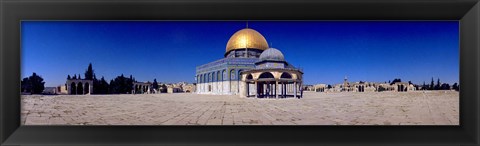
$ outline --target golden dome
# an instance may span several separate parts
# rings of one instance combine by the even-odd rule
[[[255,30],[247,28],[238,31],[231,36],[226,46],[226,53],[227,53],[232,50],[249,48],[253,48],[263,50],[265,50],[269,48],[268,44],[264,36]]]

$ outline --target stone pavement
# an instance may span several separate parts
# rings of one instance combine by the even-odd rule
[[[391,92],[357,93],[333,93],[305,92],[303,99],[268,99],[242,98],[235,95],[201,95],[189,93],[126,95],[22,95],[21,125],[28,125],[459,125],[459,93],[454,91],[416,91],[403,93]]]

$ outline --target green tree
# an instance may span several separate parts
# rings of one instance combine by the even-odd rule
[[[21,81],[21,85],[22,91],[29,92],[33,94],[40,94],[44,91],[45,87],[44,85],[45,83],[43,78],[35,73],[32,74],[32,75],[27,78],[25,78]]]
[[[97,89],[95,89],[97,95],[98,94],[108,94],[109,92],[109,85],[105,79],[104,78],[103,76],[101,79],[97,81]]]
[[[450,85],[447,83],[443,83],[440,88],[442,90],[450,90]]]
[[[31,85],[29,81],[28,77],[24,78],[23,79],[21,82],[21,92],[26,92],[31,93]]]
[[[434,90],[440,90],[441,89],[441,85],[440,80],[438,77],[437,83],[434,88]]]
[[[71,78],[69,74],[67,77],[67,80],[70,80]]]
[[[152,88],[158,91],[159,86],[157,81],[155,78],[152,84]]]
[[[432,76],[430,87],[429,89],[432,90],[434,90],[434,81]]]
[[[118,76],[114,79],[110,81],[110,86],[109,84],[110,91],[111,93],[116,94],[125,94],[130,93],[133,89],[133,78],[131,75],[130,78],[126,78],[123,74],[120,76]]]
[[[94,75],[94,71],[92,67],[92,64],[90,63],[84,75],[85,75],[85,79],[89,80],[93,80]]]
[[[452,89],[457,90],[455,91],[459,91],[459,87],[457,83],[455,83],[452,85]]]

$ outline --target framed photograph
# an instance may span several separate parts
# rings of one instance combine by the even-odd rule
[[[73,1],[3,1],[2,6],[1,93],[1,141],[3,145],[54,144],[66,145],[79,144],[177,144],[181,145],[236,144],[252,145],[267,144],[305,145],[312,144],[360,145],[364,144],[429,145],[477,145],[479,140],[478,130],[478,86],[479,24],[480,10],[478,1],[389,1],[385,2],[315,1],[249,1],[245,2],[227,1]]]

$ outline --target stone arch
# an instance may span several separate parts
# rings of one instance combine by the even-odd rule
[[[243,70],[241,69],[240,68],[237,72],[237,76],[236,74],[237,80],[237,93],[240,93],[240,84],[241,76],[240,75]]]
[[[244,70],[241,69],[237,71],[237,81],[240,81],[241,77],[241,72]]]
[[[77,88],[77,94],[83,95],[84,93],[83,86],[82,82],[79,82]]]
[[[212,72],[212,82],[215,82],[216,80],[215,76],[216,78],[215,72],[216,71]]]
[[[218,71],[217,72],[217,81],[222,81],[221,76],[220,72],[221,73],[222,72]]]
[[[85,94],[89,94],[91,92],[89,88],[90,86],[90,85],[87,81],[85,84],[85,92],[84,90]]]
[[[76,95],[74,94],[77,94],[77,87],[75,82],[72,82],[70,86],[70,91],[71,89],[70,94]]]
[[[230,74],[230,78],[228,79],[233,80],[234,80],[236,76],[235,71],[235,69],[231,69],[229,73]]]
[[[274,75],[272,73],[268,72],[264,72],[259,75],[259,79],[262,78],[274,78]]]
[[[205,74],[207,73],[203,74],[203,83],[206,83],[207,81],[207,76],[206,78],[207,74]]]
[[[225,81],[227,78],[227,73],[225,69],[222,71],[222,81]]]
[[[211,82],[211,73],[208,73],[207,78],[207,82]]]
[[[283,72],[280,77],[280,78],[291,79],[292,79],[292,75],[291,74],[287,72]]]
[[[246,80],[249,80],[253,79],[253,75],[251,74],[249,74],[246,76]]]

